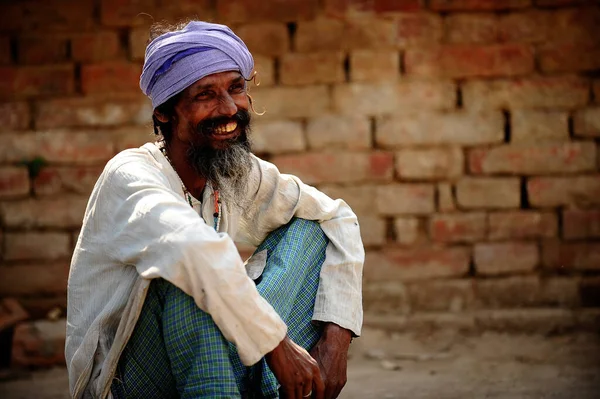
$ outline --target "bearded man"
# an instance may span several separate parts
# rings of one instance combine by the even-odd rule
[[[90,197],[73,258],[69,278],[66,353],[72,397],[159,398],[313,397],[336,398],[346,381],[347,353],[352,336],[359,336],[362,323],[361,282],[364,254],[356,216],[342,200],[334,200],[251,154],[248,136],[252,101],[246,88],[253,72],[253,59],[244,43],[226,26],[195,21],[171,31],[155,30],[147,47],[140,85],[143,92],[152,100],[154,128],[161,140],[122,152],[108,162]],[[245,266],[233,240],[259,247]]]

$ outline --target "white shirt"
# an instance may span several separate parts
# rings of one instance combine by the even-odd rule
[[[317,221],[330,241],[326,250],[326,259],[322,267],[312,320],[335,323],[360,336],[362,321],[362,270],[364,255],[357,218],[344,201],[334,200],[290,175],[281,174],[274,165],[254,157],[247,191],[250,205],[244,211],[222,204],[219,232],[213,229],[214,194],[207,184],[201,203],[195,199],[191,207],[185,198],[179,177],[155,144],[149,143],[138,149],[125,150],[109,161],[94,188],[87,206],[80,235],[72,259],[68,287],[66,355],[72,397],[107,397],[119,356],[135,326],[151,279],[164,278],[192,297],[199,308],[210,314],[226,339],[234,343],[244,364],[252,365],[277,346],[287,332],[286,326],[268,302],[259,295],[254,283],[248,276],[232,238],[257,247],[271,231],[285,224],[294,216]]]

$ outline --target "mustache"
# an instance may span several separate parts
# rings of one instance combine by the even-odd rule
[[[198,123],[196,127],[196,130],[199,134],[207,136],[213,134],[216,128],[231,122],[236,122],[238,127],[243,131],[249,126],[251,117],[250,118],[250,113],[246,110],[238,110],[232,117],[222,116],[211,118],[206,119]]]

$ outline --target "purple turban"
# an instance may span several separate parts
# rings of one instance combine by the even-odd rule
[[[144,94],[150,98],[155,108],[203,77],[216,73],[235,70],[240,71],[244,78],[250,78],[254,65],[252,56],[243,41],[227,26],[218,24],[197,21],[193,21],[186,25],[182,30],[166,33],[153,40],[146,49],[144,66],[140,80],[140,86]]]

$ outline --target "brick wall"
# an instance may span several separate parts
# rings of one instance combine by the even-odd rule
[[[258,109],[267,111],[255,120],[254,139],[256,152],[335,197],[345,198],[359,215],[367,254],[365,270],[365,308],[372,313],[396,315],[414,312],[457,312],[473,310],[557,307],[577,308],[600,306],[600,153],[600,8],[597,1],[555,0],[211,0],[196,1],[136,0],[25,0],[4,3],[0,18],[0,203],[2,217],[0,296],[16,296],[36,318],[64,305],[69,262],[88,195],[105,162],[120,150],[152,139],[151,108],[139,91],[138,82],[150,18],[174,20],[193,15],[230,24],[254,52],[261,85],[251,89]]]

